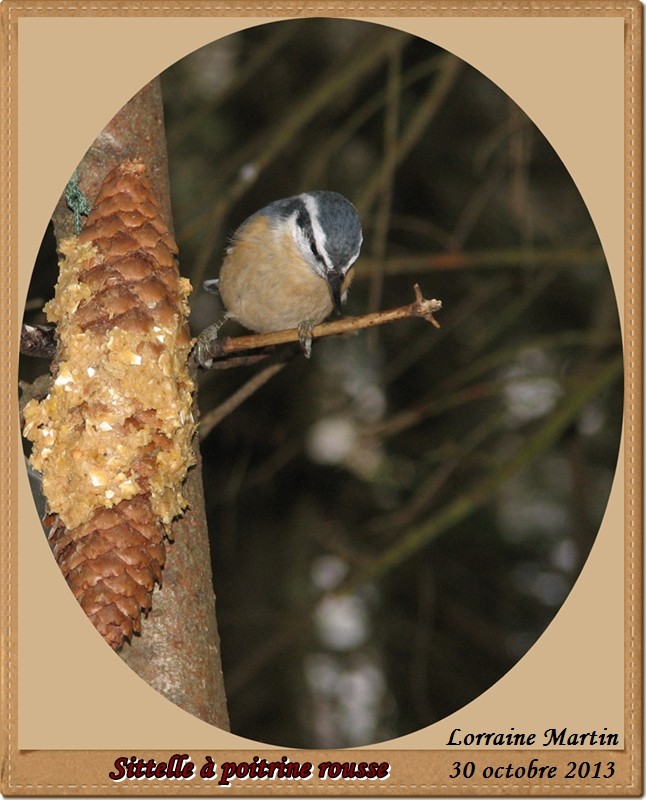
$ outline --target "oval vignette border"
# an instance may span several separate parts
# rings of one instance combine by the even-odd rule
[[[591,555],[597,552],[602,530],[607,541],[608,528],[615,529],[618,523],[629,535],[626,538],[626,641],[638,645],[625,654],[625,765],[622,782],[604,788],[638,794],[641,775],[637,773],[641,718],[639,652],[642,644],[634,632],[641,629],[638,604],[641,579],[641,273],[638,264],[641,237],[641,153],[639,91],[641,87],[641,7],[637,3],[499,5],[497,13],[487,3],[466,3],[460,6],[428,7],[430,16],[437,13],[434,42],[450,50],[488,76],[532,117],[562,157],[568,170],[575,179],[596,225],[609,262],[622,316],[627,374],[623,449],[611,500],[616,506],[607,513]],[[39,5],[8,0],[0,7],[5,38],[4,63],[10,65],[3,80],[10,102],[3,110],[3,132],[8,131],[3,157],[3,185],[7,187],[2,210],[10,220],[4,237],[14,276],[8,270],[5,299],[10,346],[17,338],[17,326],[36,251],[57,195],[79,159],[105,121],[146,82],[175,60],[211,40],[245,27],[303,14],[303,8],[289,3],[238,7],[196,2],[183,7],[129,3],[118,8],[123,17],[110,17],[117,7],[63,2]],[[107,788],[126,794],[134,788],[154,794],[160,785],[130,785],[127,782],[115,787],[106,776],[118,752],[102,754],[88,748],[111,748],[105,740],[94,743],[92,731],[82,724],[83,710],[90,722],[97,719],[97,708],[80,710],[63,718],[43,673],[50,674],[52,663],[42,656],[56,649],[56,684],[64,684],[67,675],[71,686],[81,689],[90,685],[89,674],[75,675],[76,653],[82,652],[87,672],[95,676],[98,669],[105,679],[131,693],[131,708],[137,708],[138,724],[115,717],[110,735],[124,752],[139,742],[147,752],[153,747],[181,747],[192,754],[198,764],[202,749],[226,750],[228,758],[249,758],[259,750],[273,750],[211,728],[166,701],[143,682],[111,652],[81,618],[70,594],[50,566],[54,564],[45,545],[29,556],[34,558],[27,571],[21,555],[15,572],[18,519],[26,529],[38,524],[23,469],[16,476],[18,481],[18,511],[8,523],[13,535],[4,558],[3,573],[11,579],[3,583],[3,599],[10,615],[5,633],[5,653],[11,648],[3,673],[3,705],[8,708],[8,738],[3,749],[3,785],[13,794],[56,793],[96,793]],[[582,20],[616,18],[629,24],[626,52],[621,52],[626,81],[626,222],[617,222],[617,213],[595,212],[589,196],[589,169],[578,175],[552,135],[517,93],[470,56],[466,28],[487,25],[495,33],[496,24],[503,17],[509,22],[521,20],[537,26],[561,13],[572,14],[559,20],[562,27]],[[104,91],[98,76],[78,74],[75,89],[82,96],[84,108],[78,121],[73,106],[57,109],[56,92],[50,92],[52,107],[69,123],[48,131],[48,150],[56,149],[57,158],[44,172],[24,161],[31,149],[38,146],[46,130],[21,114],[15,97],[28,89],[31,78],[43,79],[39,64],[30,63],[23,48],[15,48],[34,22],[49,28],[52,41],[65,34],[82,49],[76,54],[81,64],[83,47],[93,52],[93,36],[101,36],[110,25],[137,41],[139,63],[121,65],[122,74],[113,71],[109,90]],[[421,731],[392,742],[361,749],[374,757],[387,755],[396,767],[392,780],[379,785],[380,794],[444,792],[467,793],[476,786],[446,785],[447,767],[455,759],[455,752],[437,753],[437,771],[417,759],[407,748],[419,749]],[[338,5],[321,3],[304,12],[312,16],[348,16],[400,28],[429,39],[430,32],[421,32],[423,8],[395,4],[401,16],[395,16],[391,8],[348,3],[337,12]],[[79,643],[72,648],[61,647],[54,631],[41,630],[38,640],[20,632],[21,671],[17,670],[17,605],[21,607],[21,625],[29,626],[36,618],[29,599],[29,584],[37,583],[52,612]],[[15,349],[7,349],[5,411],[14,420]],[[174,19],[173,31],[164,35],[176,43],[165,50],[155,36],[141,37],[142,25],[149,31],[164,17]],[[203,28],[189,49],[177,33],[184,19],[194,24],[201,10],[208,18],[197,22]],[[289,793],[312,793],[299,785],[256,784],[237,787],[261,795],[289,789]],[[66,743],[65,729],[78,739],[73,761],[62,769],[60,755],[46,750],[72,746]],[[571,595],[598,594],[587,564]],[[459,714],[461,725],[467,724],[465,715],[498,684],[464,709],[431,727],[450,730]],[[166,744],[151,744],[145,730],[172,724],[170,736],[163,731]],[[174,786],[178,794],[216,787],[194,783]],[[455,24],[453,45],[441,34],[442,25],[448,18]],[[336,783],[320,787],[322,793],[342,794],[351,787]],[[567,628],[572,622],[571,608],[566,615],[558,613],[549,630],[557,623]],[[110,698],[96,700],[103,713],[115,712]],[[479,787],[486,792],[523,788],[500,784]],[[515,666],[499,683],[513,683],[520,671]],[[623,466],[625,468],[625,502],[619,485]],[[13,469],[18,469],[18,448],[11,451]],[[591,602],[584,602],[585,623],[589,624]],[[43,701],[52,722],[43,726]],[[31,170],[31,186],[22,183],[23,175]],[[250,13],[246,19],[227,17],[230,13]],[[16,140],[16,122],[20,120],[20,150]],[[609,554],[617,561],[616,544],[610,544]],[[8,475],[9,485],[2,490],[10,494],[15,484]],[[371,794],[375,785],[366,784],[362,793]],[[546,787],[557,794],[570,787]],[[520,82],[522,95],[523,69],[513,79]],[[83,82],[95,89],[89,97]],[[463,760],[474,753],[459,750]],[[487,713],[489,729],[496,721]],[[519,709],[514,707],[514,720],[519,719]],[[615,99],[623,108],[624,95]],[[307,759],[314,761],[315,754],[308,751]],[[17,274],[18,288],[10,280]],[[19,215],[21,227],[17,228],[16,217]],[[46,109],[38,110],[47,119]]]

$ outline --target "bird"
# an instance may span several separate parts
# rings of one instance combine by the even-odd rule
[[[360,253],[363,237],[360,217],[354,205],[344,196],[334,191],[314,190],[272,202],[250,216],[235,231],[226,250],[218,278],[204,281],[204,289],[219,292],[225,309],[225,319],[207,329],[198,339],[198,363],[209,361],[199,356],[200,341],[217,334],[217,330],[226,319],[234,319],[249,330],[259,333],[296,328],[306,356],[311,352],[312,328],[327,318],[333,311],[340,315],[353,275],[352,268]]]

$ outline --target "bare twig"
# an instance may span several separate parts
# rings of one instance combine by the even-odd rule
[[[200,440],[205,439],[216,426],[262,386],[267,382],[285,366],[287,362],[272,363],[251,378],[241,387],[224,401],[209,412],[202,419],[200,425]]]
[[[355,317],[347,317],[314,326],[311,333],[313,339],[353,332],[402,319],[420,316],[437,328],[441,327],[433,315],[442,307],[441,301],[433,299],[425,299],[422,294],[419,285],[415,283],[414,290],[416,300],[411,304],[388,310],[371,313]],[[229,355],[300,341],[300,334],[297,328],[279,331],[218,339],[214,339],[208,343],[208,355],[215,360],[225,358]]]
[[[271,357],[273,353],[267,352],[236,357],[232,357],[214,362],[209,369],[228,369],[248,366],[252,366],[258,363],[265,361]]]

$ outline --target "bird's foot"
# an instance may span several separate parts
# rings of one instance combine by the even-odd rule
[[[219,331],[226,322],[229,317],[225,315],[221,320],[209,326],[200,333],[197,338],[193,350],[194,358],[198,365],[205,369],[210,369],[213,362],[213,346],[217,340]]]
[[[312,320],[304,320],[298,324],[297,328],[299,339],[303,354],[306,358],[310,358],[312,348],[313,332],[314,324]]]

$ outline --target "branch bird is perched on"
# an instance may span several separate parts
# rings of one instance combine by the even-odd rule
[[[351,269],[359,254],[362,242],[361,222],[354,206],[343,196],[335,192],[318,190],[276,201],[266,206],[248,218],[236,231],[226,252],[219,279],[204,282],[205,289],[219,292],[226,310],[226,318],[235,319],[250,330],[261,333],[297,327],[307,356],[311,342],[311,329],[335,311],[340,314],[352,277]],[[220,323],[205,330],[198,339],[196,353],[198,362],[208,367],[209,357],[205,352]]]

